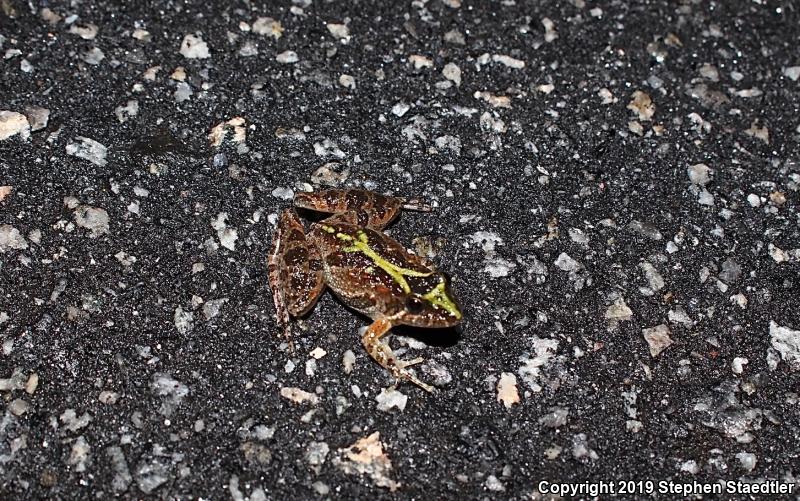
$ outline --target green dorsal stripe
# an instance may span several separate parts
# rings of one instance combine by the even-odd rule
[[[341,232],[336,233],[336,237],[343,241],[350,242],[352,245],[341,250],[345,252],[361,252],[371,260],[380,268],[390,275],[395,282],[399,284],[403,291],[407,294],[411,292],[410,287],[404,277],[408,276],[413,277],[424,277],[432,275],[432,272],[421,272],[414,270],[400,267],[392,263],[378,254],[369,244],[368,238],[365,232],[359,231],[356,238]],[[324,231],[332,233],[333,228],[329,227],[323,227]],[[434,292],[433,290],[429,294]]]
[[[422,296],[426,300],[435,306],[443,308],[456,318],[461,319],[462,315],[457,306],[447,294],[444,282],[441,282],[429,292]]]

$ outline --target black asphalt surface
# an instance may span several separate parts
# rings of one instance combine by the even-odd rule
[[[771,483],[776,488],[800,490],[800,147],[800,8],[794,1],[482,2],[466,0],[386,2],[300,0],[276,2],[89,2],[0,0],[0,497],[7,499],[548,499],[550,481],[585,489],[572,498],[590,499],[599,482],[639,480],[660,499],[679,499],[678,484]],[[434,395],[394,381],[361,348],[358,331],[367,322],[326,293],[312,314],[297,325],[296,351],[290,354],[276,325],[265,266],[276,217],[296,192],[327,186],[357,187],[430,201],[434,213],[406,213],[388,230],[397,240],[429,257],[451,276],[466,317],[458,330],[400,330],[391,343],[405,358],[426,357],[416,375],[438,388]]]

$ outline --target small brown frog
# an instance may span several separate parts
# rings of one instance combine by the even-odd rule
[[[313,308],[326,285],[348,306],[371,318],[373,322],[362,337],[363,344],[370,356],[399,380],[409,381],[430,392],[433,388],[419,380],[405,368],[423,361],[421,357],[407,361],[399,360],[382,337],[395,325],[440,328],[451,327],[461,323],[462,313],[450,290],[448,278],[425,259],[410,252],[381,231],[404,209],[430,212],[429,207],[419,200],[385,196],[369,191],[353,189],[332,189],[313,193],[298,193],[294,199],[294,206],[332,215],[306,230],[294,209],[287,209],[281,214],[269,258],[269,278],[278,322],[291,345],[290,317],[302,316]]]

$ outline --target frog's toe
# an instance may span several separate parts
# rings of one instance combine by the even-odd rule
[[[433,387],[423,382],[411,373],[402,368],[397,367],[393,372],[395,377],[399,382],[401,380],[409,382],[418,386],[431,394],[434,390]],[[410,362],[413,362],[419,363],[423,360],[416,360]],[[404,368],[408,365],[403,365]],[[409,364],[406,361],[405,364]]]
[[[397,365],[398,365],[400,369],[403,369],[410,366],[415,365],[422,363],[425,359],[421,357],[418,357],[411,360],[406,361],[400,360],[397,361]]]

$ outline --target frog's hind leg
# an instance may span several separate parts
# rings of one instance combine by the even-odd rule
[[[281,215],[273,241],[268,263],[269,280],[276,312],[276,319],[284,334],[291,349],[292,343],[290,321],[290,315],[296,317],[304,315],[315,305],[324,288],[323,267],[319,252],[306,238],[303,226],[294,210],[288,208]]]
[[[423,358],[418,358],[408,361],[399,360],[385,341],[381,339],[391,328],[392,324],[388,320],[380,318],[374,321],[367,329],[362,338],[362,342],[367,351],[374,360],[378,362],[381,366],[390,371],[397,380],[404,380],[414,384],[429,392],[433,392],[433,387],[421,381],[408,371],[407,372],[406,367],[423,362]]]
[[[295,195],[294,202],[295,206],[315,211],[336,214],[337,220],[377,230],[381,230],[394,220],[402,209],[421,211],[431,211],[430,207],[421,200],[386,196],[370,191],[354,189],[331,189],[317,192],[302,192]]]

